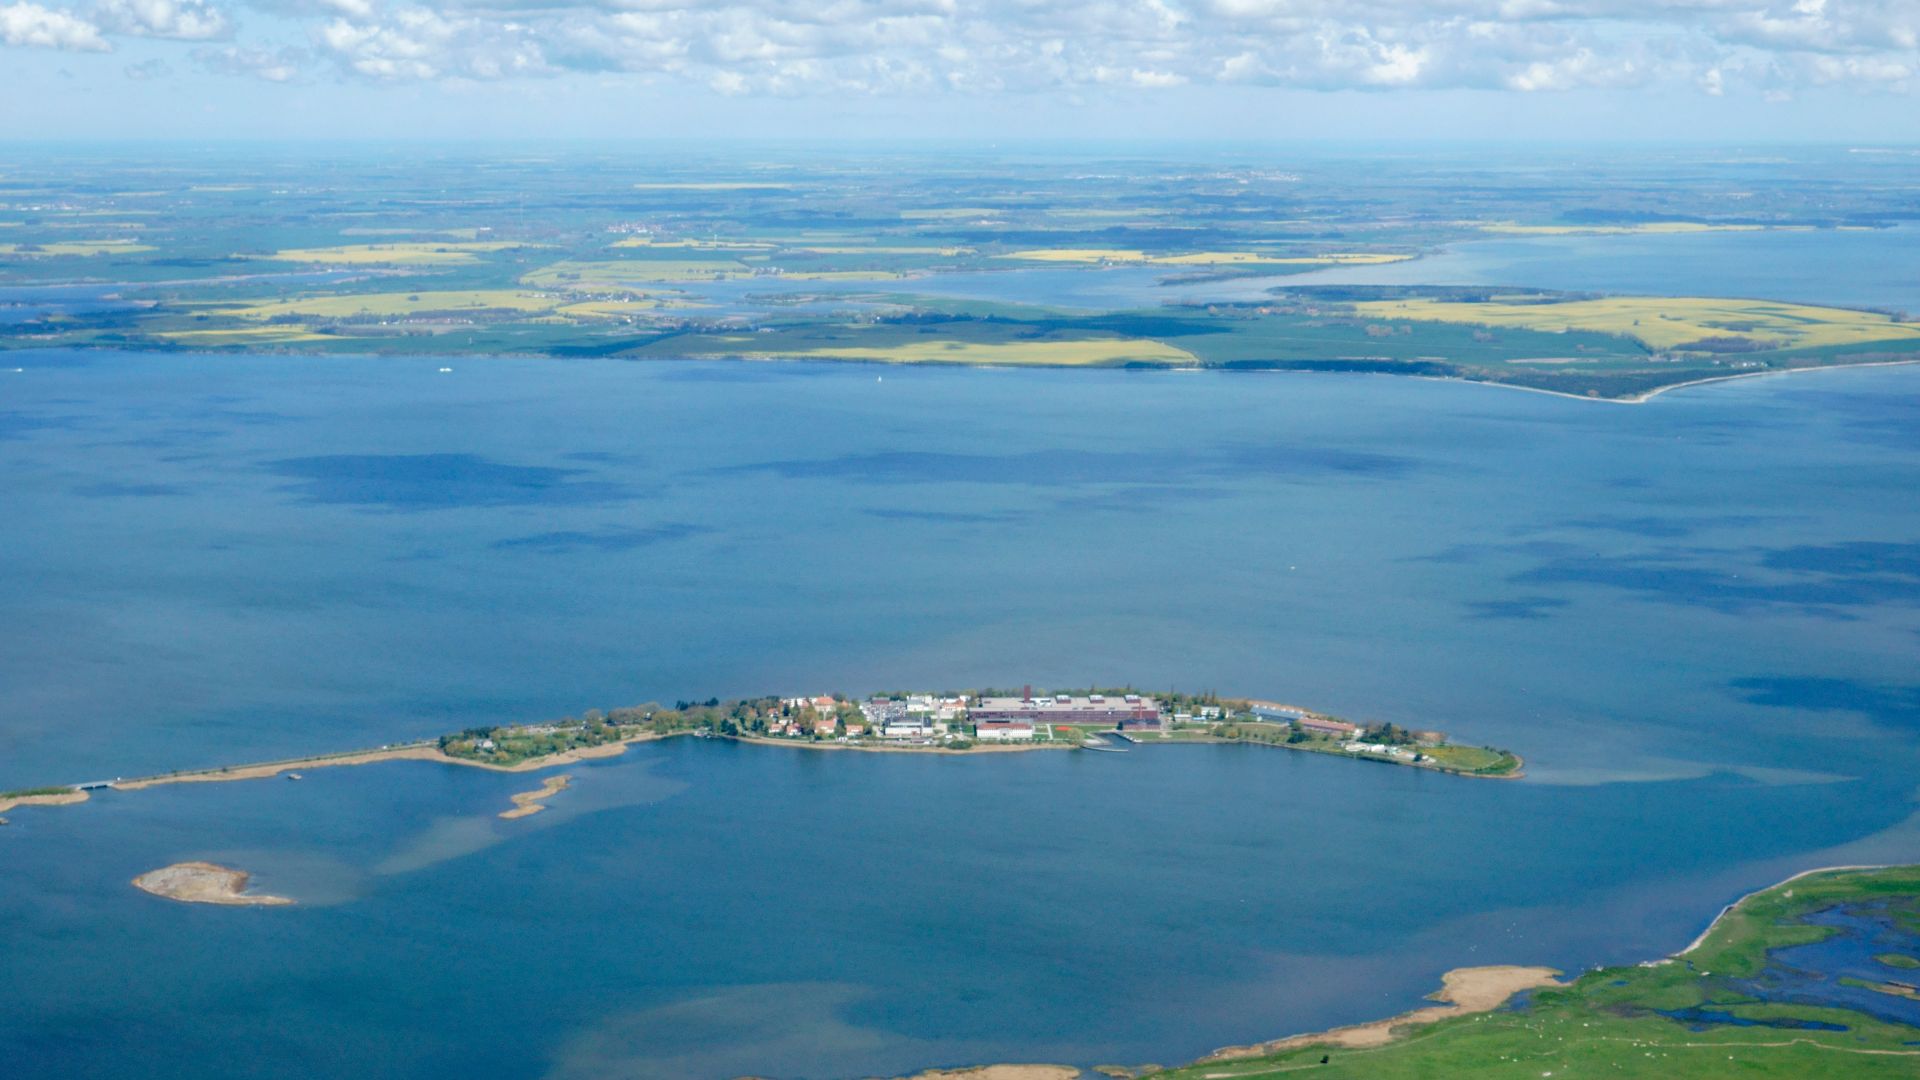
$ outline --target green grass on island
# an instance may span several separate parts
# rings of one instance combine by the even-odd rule
[[[1781,969],[1774,950],[1816,943],[1851,929],[1808,922],[1809,915],[1872,920],[1882,933],[1906,934],[1905,961],[1920,947],[1920,865],[1880,870],[1824,871],[1789,881],[1744,899],[1719,920],[1696,948],[1671,961],[1590,971],[1561,988],[1543,989],[1498,1010],[1445,1020],[1407,1032],[1396,1041],[1369,1050],[1310,1043],[1262,1057],[1211,1060],[1150,1074],[1161,1080],[1225,1080],[1305,1074],[1320,1080],[1428,1080],[1457,1077],[1478,1080],[1621,1080],[1717,1080],[1737,1078],[1911,1078],[1920,1075],[1920,1028],[1898,1019],[1914,1016],[1908,985],[1892,978],[1882,984],[1843,976],[1790,994],[1774,992],[1767,977]],[[1819,996],[1823,984],[1864,989],[1869,1004]]]

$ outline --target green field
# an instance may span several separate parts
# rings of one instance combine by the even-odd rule
[[[1586,299],[1563,299],[1530,295],[1458,301],[1425,297],[1355,302],[1355,312],[1369,319],[1402,319],[1557,332],[1576,330],[1621,336],[1660,350],[1728,351],[1729,347],[1780,350],[1920,340],[1920,325],[1899,322],[1883,314],[1822,306],[1696,297],[1610,297]]]
[[[1905,205],[1886,189],[1829,185],[1817,202],[1745,200],[1732,218],[1720,198],[1687,185],[1635,195],[1638,205],[1593,204],[1586,176],[1564,175],[1554,193],[1344,166],[1316,180],[1240,166],[1196,176],[1149,162],[1111,163],[1113,182],[1090,183],[1070,167],[1008,162],[933,170],[858,155],[830,166],[599,161],[415,162],[399,172],[360,161],[311,189],[242,167],[17,163],[0,187],[0,286],[99,285],[114,302],[0,320],[0,350],[60,347],[243,352],[548,356],[670,360],[787,358],[820,361],[1373,373],[1465,380],[1627,400],[1691,381],[1802,368],[1920,358],[1920,326],[1888,313],[1755,300],[1574,295],[1524,288],[1286,285],[1310,270],[1404,262],[1472,237],[1649,234],[1865,228]],[[1223,278],[1272,277],[1213,303]],[[1083,275],[1123,284],[1110,294],[1066,280]]]
[[[1920,1029],[1889,1022],[1847,1008],[1767,1002],[1755,997],[1739,982],[1764,970],[1771,949],[1817,941],[1837,931],[1801,921],[1804,915],[1842,905],[1886,905],[1912,934],[1920,911],[1920,866],[1868,871],[1827,871],[1787,882],[1745,899],[1717,923],[1701,944],[1674,961],[1588,972],[1563,988],[1538,990],[1522,1004],[1418,1027],[1385,1046],[1365,1049],[1318,1043],[1295,1045],[1281,1052],[1236,1060],[1216,1059],[1150,1074],[1168,1080],[1224,1080],[1304,1074],[1320,1080],[1431,1080],[1454,1077],[1497,1080],[1624,1078],[1632,1080],[1720,1080],[1724,1078],[1910,1078],[1920,1074]],[[1694,1009],[1729,1020],[1671,1019],[1661,1013]]]

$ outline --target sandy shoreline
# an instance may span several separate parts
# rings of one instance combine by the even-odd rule
[[[132,880],[134,886],[153,895],[180,902],[235,906],[281,906],[295,903],[289,898],[264,894],[252,894],[245,891],[251,875],[246,872],[205,862],[196,861],[172,865],[148,872]]]
[[[1751,378],[1870,368],[1919,365],[1920,359],[1908,359],[1824,365],[1732,373],[1688,380],[1621,397],[1594,397],[1557,390],[1482,379],[1424,375],[1399,375],[1389,372],[1383,374],[1429,381],[1458,382],[1547,395],[1586,402],[1623,405],[1643,404],[1667,392],[1684,388]]]
[[[1698,949],[1720,923],[1742,904],[1757,895],[1810,876],[1833,872],[1879,870],[1889,868],[1882,865],[1846,865],[1815,868],[1799,872],[1777,883],[1757,889],[1726,905],[1691,943],[1678,952],[1658,963],[1670,962],[1681,959]]]
[[[526,817],[540,812],[545,809],[544,801],[568,787],[571,781],[570,775],[564,774],[545,779],[541,788],[511,796],[513,807],[498,814],[501,819],[512,820]]]
[[[446,755],[433,743],[418,743],[378,750],[352,752],[221,769],[198,770],[118,782],[111,785],[113,790],[128,791],[175,783],[220,782],[267,778],[294,771],[343,766],[354,766],[401,760],[421,760],[509,773],[529,772],[587,760],[617,756],[631,744],[665,737],[649,732],[614,742],[559,753],[504,766]]]
[[[0,813],[22,806],[49,806],[70,805],[88,801],[90,796],[87,792],[76,790],[63,793],[0,797]]]
[[[1529,989],[1562,985],[1558,969],[1504,965],[1455,969],[1444,974],[1442,988],[1429,997],[1441,1004],[1408,1012],[1390,1018],[1313,1033],[1300,1034],[1249,1046],[1223,1048],[1200,1060],[1204,1062],[1262,1056],[1301,1046],[1318,1045],[1364,1048],[1383,1046],[1403,1034],[1401,1029],[1429,1024],[1456,1017],[1491,1011],[1506,1003],[1513,995]]]
[[[917,1072],[901,1080],[1078,1080],[1082,1070],[1064,1065],[971,1065],[963,1068],[928,1068],[923,1072]]]

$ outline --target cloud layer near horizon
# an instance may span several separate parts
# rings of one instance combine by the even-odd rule
[[[696,84],[725,95],[992,93],[1116,86],[1144,88],[1227,83],[1317,89],[1477,88],[1519,92],[1688,85],[1709,96],[1738,91],[1776,96],[1828,85],[1910,94],[1920,70],[1920,0],[949,0],[338,0],[104,0],[64,5],[55,0],[0,0],[0,45],[29,48],[111,52],[118,37],[181,41],[182,58],[208,72],[280,82],[327,78],[385,82],[512,79],[609,72]]]

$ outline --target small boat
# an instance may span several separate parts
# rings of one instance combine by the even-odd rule
[[[287,779],[291,781],[298,781],[304,779],[303,774],[296,772],[291,772],[287,774]]]
[[[443,366],[437,370],[441,373],[451,373],[453,369],[451,367]]]

